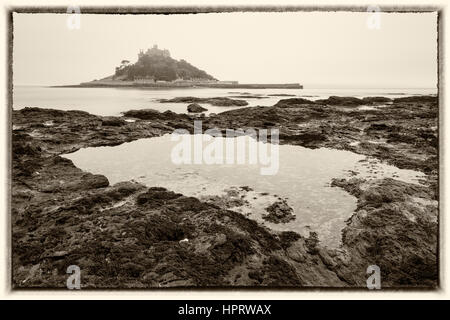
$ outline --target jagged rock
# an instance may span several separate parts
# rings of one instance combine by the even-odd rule
[[[280,96],[284,97],[285,96],[296,96],[293,94],[284,94],[280,93],[278,94],[268,94],[268,96],[276,96],[274,97]]]
[[[208,109],[204,108],[198,104],[197,103],[193,103],[187,106],[187,111],[193,113],[198,113],[206,111],[208,111]]]
[[[13,125],[22,129],[13,133],[13,149],[11,190],[12,259],[13,266],[13,288],[64,288],[67,280],[66,267],[75,263],[90,276],[83,278],[83,287],[96,289],[151,288],[162,286],[223,286],[243,285],[314,287],[365,287],[368,263],[380,265],[383,287],[436,288],[438,284],[438,146],[436,142],[438,106],[435,99],[426,98],[421,102],[394,101],[392,107],[371,111],[313,104],[290,108],[268,107],[253,107],[224,112],[204,120],[204,128],[261,128],[266,120],[283,129],[281,142],[299,146],[308,141],[311,147],[326,147],[348,150],[350,142],[361,142],[350,149],[360,154],[370,156],[402,168],[426,172],[426,186],[412,185],[391,179],[335,181],[336,185],[358,198],[357,209],[342,232],[342,249],[334,255],[313,236],[306,239],[293,233],[275,232],[236,212],[187,196],[174,197],[168,190],[152,190],[148,195],[148,188],[136,183],[108,186],[105,180],[83,172],[70,161],[58,156],[82,148],[115,144],[169,133],[178,127],[192,127],[190,116],[161,113],[152,121],[138,121],[122,126],[101,126],[103,117],[80,112],[30,108],[12,111]],[[45,258],[45,254],[68,249],[70,253],[54,258]],[[52,185],[55,194],[43,193],[44,184]],[[45,127],[42,122],[54,120],[55,127]],[[185,238],[190,239],[187,246],[178,243]],[[375,139],[381,143],[375,144],[366,141]],[[36,265],[38,272],[30,271]],[[370,126],[383,123],[387,126]],[[91,188],[98,184],[105,187]]]
[[[437,96],[425,95],[420,95],[418,96],[412,96],[397,98],[393,99],[394,103],[399,103],[403,102],[412,103],[421,103],[428,102],[437,103],[438,99],[438,97]]]
[[[95,188],[102,188],[107,187],[109,186],[109,182],[107,178],[105,176],[96,174],[95,175],[91,174],[90,174],[88,178],[84,182],[86,185],[86,187],[94,189]]]
[[[168,99],[164,99],[158,100],[162,103],[205,103],[210,104],[214,106],[247,106],[248,104],[245,100],[233,99],[232,99],[225,97],[202,98],[194,97],[174,97],[176,98]]]
[[[57,251],[49,255],[48,257],[55,258],[61,258],[68,255],[69,253],[68,251],[62,250],[61,251]]]
[[[291,98],[287,99],[282,99],[275,104],[274,106],[279,107],[290,107],[298,105],[309,104],[313,104],[316,102],[307,99],[301,98]]]
[[[362,101],[367,104],[383,104],[392,102],[392,99],[386,97],[376,96],[374,97],[366,97],[362,98]]]
[[[181,196],[181,194],[178,194],[161,187],[151,187],[153,188],[149,188],[147,192],[140,194],[137,198],[137,204],[139,205],[143,205],[149,203],[153,206],[161,204],[168,200],[175,199]]]
[[[331,96],[327,99],[320,99],[315,101],[316,103],[321,104],[333,105],[348,106],[357,106],[365,104],[365,102],[361,99],[354,97],[345,97]]]
[[[263,216],[263,219],[274,223],[285,223],[295,219],[295,215],[293,213],[293,209],[287,204],[285,200],[281,201],[278,201],[273,203],[273,204],[266,208],[266,210],[268,214]]]
[[[125,123],[127,122],[122,119],[115,117],[107,117],[103,119],[102,120],[102,126],[121,126],[127,124]]]
[[[130,110],[123,113],[125,117],[135,118],[143,120],[158,120],[185,121],[189,120],[188,115],[184,114],[178,114],[168,110],[162,113],[156,110],[152,109],[141,109],[137,110]]]
[[[319,251],[318,245],[319,243],[318,234],[315,232],[310,232],[309,237],[305,240],[305,244],[307,248],[307,252],[311,254],[317,254]]]
[[[306,255],[305,257],[306,251],[304,245],[300,243],[296,242],[295,244],[291,246],[286,249],[286,254],[292,259],[297,262],[302,263],[306,261]]]
[[[158,111],[153,109],[143,109],[139,110],[131,110],[124,112],[124,116],[136,118],[144,120],[150,120],[159,119],[163,118],[163,114]]]

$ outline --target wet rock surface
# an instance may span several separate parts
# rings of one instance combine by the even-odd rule
[[[394,99],[388,107],[372,110],[354,108],[361,104],[389,103],[384,99],[374,98],[357,100],[351,99],[350,103],[342,105],[347,99],[332,99],[340,102],[335,105],[330,104],[330,100],[309,102],[304,98],[282,99],[273,107],[255,107],[224,112],[217,117],[209,119],[211,127],[266,128],[280,128],[280,143],[298,145],[313,148],[323,147],[347,150],[376,158],[402,169],[416,170],[427,174],[422,187],[388,179],[355,182],[351,180],[333,183],[358,198],[358,208],[344,229],[341,250],[322,250],[318,252],[330,254],[331,260],[327,257],[324,263],[336,273],[342,281],[352,286],[365,287],[365,273],[368,265],[373,264],[380,266],[382,277],[382,287],[436,287],[438,279],[437,237],[438,233],[438,102],[437,96],[416,96]]]
[[[394,101],[389,107],[376,110],[359,110],[352,105],[333,105],[328,103],[300,101],[280,102],[275,107],[254,107],[224,112],[204,119],[204,128],[280,128],[280,143],[306,146],[313,148],[325,147],[348,150],[377,158],[398,167],[423,171],[427,177],[422,185],[413,185],[391,179],[365,180],[353,178],[333,181],[333,186],[341,188],[358,198],[358,207],[343,231],[341,249],[329,249],[321,245],[316,234],[312,233],[307,239],[293,232],[275,232],[227,208],[226,201],[206,202],[161,188],[149,188],[134,182],[122,182],[111,186],[105,177],[81,171],[61,155],[87,147],[116,145],[138,139],[159,136],[179,128],[193,131],[193,121],[189,116],[145,110],[128,111],[124,116],[134,118],[136,122],[123,122],[123,117],[99,117],[84,112],[31,108],[13,111],[11,210],[12,236],[12,280],[14,288],[62,288],[66,286],[68,265],[78,265],[82,272],[82,288],[132,288],[222,286],[331,287],[366,287],[367,266],[375,264],[381,268],[382,287],[412,287],[435,288],[438,282],[437,262],[438,206],[437,180],[438,174],[437,101],[435,97],[417,96]]]
[[[301,98],[282,99],[272,107],[251,107],[228,111],[221,113],[215,117],[206,119],[203,125],[208,127],[229,128],[254,128],[261,129],[280,128],[280,143],[305,146],[312,148],[325,147],[347,150],[377,158],[403,169],[410,169],[425,172],[435,179],[437,175],[437,159],[438,138],[437,121],[438,111],[437,98],[432,96],[415,96],[411,98],[417,102],[395,102],[388,107],[371,110],[361,110],[350,105],[330,105],[319,100],[311,101]],[[409,97],[401,98],[408,101]]]
[[[274,223],[285,223],[295,219],[295,215],[293,213],[293,209],[288,205],[286,201],[277,201],[265,209],[268,213],[267,215],[263,216],[263,219]]]
[[[364,103],[369,104],[380,104],[391,103],[392,101],[392,99],[385,97],[378,97],[374,96],[376,97],[365,97],[361,99]]]
[[[434,198],[434,192],[426,187],[413,185],[390,179],[368,182],[355,179],[333,181],[333,185],[340,187],[358,197],[357,210],[347,223],[347,227],[343,231],[343,242],[347,251],[348,261],[337,270],[340,278],[350,282],[363,285],[359,280],[363,273],[362,269],[366,264],[369,256],[372,264],[380,267],[382,281],[385,286],[406,287],[435,287],[437,283],[438,266],[437,253],[438,203]]]
[[[204,108],[200,105],[196,103],[194,103],[187,106],[187,111],[193,113],[198,113],[206,111],[208,111],[208,109]]]
[[[170,99],[162,99],[158,102],[165,103],[205,103],[210,104],[214,106],[246,106],[248,105],[247,101],[239,99],[233,99],[225,97],[200,98],[198,97],[178,97]]]
[[[177,114],[171,111],[160,112],[156,110],[152,109],[141,109],[137,110],[131,110],[124,112],[124,116],[126,117],[135,118],[143,120],[172,120],[189,119],[188,115],[182,114]]]
[[[353,106],[363,105],[364,101],[361,99],[354,97],[346,97],[330,96],[329,98],[325,99],[316,100],[316,103],[320,104],[331,105]]]
[[[278,102],[273,106],[278,107],[288,107],[305,104],[313,104],[316,102],[307,99],[301,98],[289,98],[287,99],[283,99]]]
[[[280,93],[276,94],[268,94],[268,96],[283,97],[291,96],[295,96],[295,94],[285,94]]]

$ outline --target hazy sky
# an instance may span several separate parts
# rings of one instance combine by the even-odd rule
[[[369,29],[367,23],[370,13],[334,12],[297,12],[293,13],[228,13],[173,15],[94,15],[82,14],[80,29],[70,30],[67,25],[68,14],[14,14],[14,43],[13,60],[14,84],[48,85],[57,84],[74,84],[111,75],[124,58],[135,63],[139,49],[146,49],[157,43],[160,48],[167,48],[175,59],[184,59],[221,80],[237,80],[242,83],[275,83],[298,82],[308,87],[363,87],[384,88],[437,87],[437,13],[380,13],[380,29]]]

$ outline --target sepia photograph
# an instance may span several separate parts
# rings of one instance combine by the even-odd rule
[[[340,291],[439,290],[441,285],[439,252],[440,112],[440,11],[435,8],[417,7],[393,8],[374,5],[362,7],[195,7],[163,8],[53,7],[14,8],[9,11],[9,120],[9,177],[10,281],[12,290],[210,290],[336,290]],[[182,311],[189,315],[188,305]]]

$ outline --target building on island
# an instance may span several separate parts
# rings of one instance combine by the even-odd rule
[[[133,82],[137,84],[151,84],[155,83],[155,81],[154,77],[150,76],[146,76],[144,77],[135,77]]]
[[[159,47],[155,44],[153,47],[149,49],[144,53],[145,52],[141,49],[138,55],[138,57],[139,59],[145,55],[152,56],[158,55],[161,56],[166,57],[170,57],[170,53],[169,50],[165,49],[162,50],[157,48]]]
[[[230,85],[237,85],[238,83],[238,81],[218,81],[215,83],[219,84]]]

